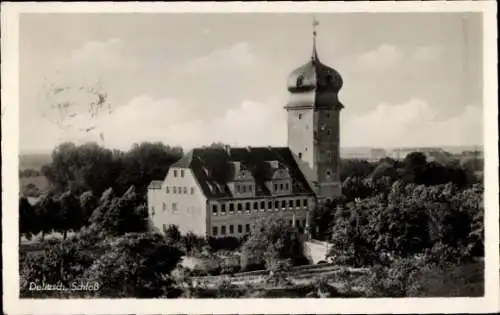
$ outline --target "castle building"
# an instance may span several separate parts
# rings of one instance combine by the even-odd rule
[[[197,235],[207,237],[242,236],[250,233],[253,224],[259,219],[278,213],[295,226],[304,231],[309,231],[309,216],[318,201],[335,198],[341,194],[339,171],[340,154],[339,145],[340,112],[343,107],[337,96],[343,82],[338,72],[320,62],[316,48],[316,30],[313,31],[313,53],[307,63],[293,71],[288,78],[288,88],[290,98],[285,108],[288,114],[288,147],[204,148],[193,149],[171,166],[164,180],[151,182],[148,188],[148,205],[150,218],[154,226],[162,232],[170,225],[177,225],[182,233],[192,232]]]

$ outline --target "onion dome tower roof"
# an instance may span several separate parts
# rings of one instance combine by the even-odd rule
[[[305,91],[315,89],[326,89],[333,92],[338,93],[343,85],[343,80],[340,74],[334,69],[322,63],[319,58],[316,47],[316,39],[317,33],[315,27],[313,31],[313,49],[311,57],[308,62],[292,71],[288,77],[287,84],[288,89],[290,92],[301,91]],[[312,27],[314,27],[318,24],[315,20]]]

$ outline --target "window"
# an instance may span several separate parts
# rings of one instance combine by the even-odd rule
[[[305,199],[303,201],[303,206],[306,207],[308,206],[308,201],[309,200]]]
[[[330,118],[330,113],[327,112],[325,116],[327,117],[325,118]]]
[[[241,186],[242,191],[240,192],[245,193],[246,191],[246,186],[244,185]]]
[[[218,227],[216,226],[215,225],[212,229],[212,234],[213,236],[217,236],[218,232]]]
[[[258,202],[254,202],[253,207],[254,210],[258,210]]]
[[[288,204],[289,208],[293,208],[293,200],[289,200]]]
[[[155,209],[153,205],[151,208],[151,213],[154,217],[155,213]]]
[[[226,227],[227,226],[223,225],[221,227],[221,235],[226,235]]]
[[[274,191],[278,191],[278,185],[276,184],[274,184]]]
[[[304,151],[307,152],[308,150],[308,148],[306,147],[304,147]]]
[[[184,176],[184,170],[180,170],[180,177],[183,178]]]
[[[302,226],[305,227],[306,227],[306,220],[302,220]]]
[[[177,203],[172,203],[172,212],[176,212],[178,210],[177,207]]]
[[[287,182],[285,185],[285,190],[288,191],[289,189],[289,185]]]
[[[236,192],[240,193],[240,185],[235,185]]]
[[[230,212],[234,212],[234,205],[235,204],[231,203],[229,205],[229,210]]]
[[[177,192],[176,188],[174,185],[172,188],[174,194],[178,193]]]
[[[299,112],[298,119],[300,120],[302,118],[302,114],[300,113]]]
[[[166,211],[166,205],[164,202],[162,206],[163,211]]]
[[[300,207],[300,201],[298,198],[296,201],[296,206],[297,208]]]
[[[293,226],[293,220],[289,220],[289,225],[292,226]]]
[[[169,192],[169,188],[170,187],[166,186],[165,190],[168,195]]]
[[[187,194],[187,187],[184,187],[183,189],[183,193],[186,194]]]
[[[238,233],[243,233],[243,226],[240,224],[238,224]]]
[[[246,224],[245,227],[246,233],[249,233],[250,231],[250,224]]]
[[[286,202],[284,199],[281,204],[281,208],[284,208],[282,209],[286,208]]]
[[[194,189],[192,186],[190,189],[190,194],[194,194]]]
[[[297,220],[295,222],[296,227],[300,227],[299,228],[301,227],[300,221],[298,220]]]
[[[275,201],[274,205],[275,203],[274,208],[277,209],[279,208],[279,201]]]
[[[250,202],[246,202],[245,206],[245,210],[249,211],[250,209]]]
[[[225,213],[226,211],[226,205],[225,204],[221,204],[221,212]]]
[[[301,160],[302,158],[302,153],[300,152],[299,151],[298,156]]]
[[[331,176],[332,175],[330,170],[328,170],[327,169],[326,174],[327,179],[329,179]]]
[[[261,201],[260,205],[260,209],[263,210],[265,210],[265,201]]]
[[[283,191],[284,188],[282,182],[280,185],[280,191]]]
[[[213,204],[215,205],[212,205],[212,212],[215,216],[217,214],[218,210],[218,209],[217,205]]]
[[[177,177],[177,170],[175,170],[173,171],[174,177]]]
[[[326,129],[327,136],[328,135],[330,135],[331,134],[330,129]]]
[[[241,203],[238,203],[237,208],[238,206],[238,211],[242,211],[243,207]]]
[[[273,206],[273,202],[272,201],[268,201],[268,210],[272,210]]]
[[[234,234],[234,225],[230,225],[229,228],[229,234]]]
[[[296,81],[296,85],[298,88],[302,87],[303,83],[303,78],[304,80],[303,76],[299,76]]]

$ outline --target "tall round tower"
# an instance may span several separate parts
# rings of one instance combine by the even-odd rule
[[[288,146],[295,155],[301,169],[320,199],[332,199],[337,196],[341,195],[340,173],[340,111],[344,107],[338,98],[338,94],[343,85],[342,77],[336,70],[322,63],[319,58],[316,46],[316,27],[318,23],[313,21],[313,47],[311,56],[309,61],[291,72],[288,78],[287,85],[290,95],[288,103],[285,107],[288,114]]]

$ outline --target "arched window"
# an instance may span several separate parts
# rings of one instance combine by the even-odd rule
[[[303,76],[299,76],[297,79],[296,84],[297,87],[302,87],[303,83]]]
[[[327,179],[330,179],[332,174],[330,170],[328,170],[327,169],[326,174]]]

